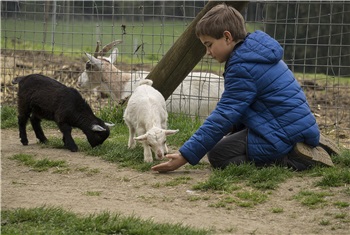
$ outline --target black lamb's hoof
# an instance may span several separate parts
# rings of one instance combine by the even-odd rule
[[[78,151],[78,147],[73,147],[71,148],[67,148],[72,152],[77,152]]]
[[[45,144],[49,143],[48,142],[48,140],[46,139],[44,140],[40,140],[40,143]]]

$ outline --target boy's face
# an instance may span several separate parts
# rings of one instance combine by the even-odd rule
[[[236,43],[233,40],[231,34],[226,31],[225,31],[222,38],[218,39],[216,39],[210,36],[204,35],[200,36],[199,38],[203,44],[206,48],[206,53],[216,60],[220,63],[226,62],[228,59]]]

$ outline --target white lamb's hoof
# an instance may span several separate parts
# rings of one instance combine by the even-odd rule
[[[153,162],[153,158],[144,158],[144,162],[148,163],[152,163]]]
[[[134,143],[130,144],[128,144],[128,149],[134,149],[136,146],[136,144]]]

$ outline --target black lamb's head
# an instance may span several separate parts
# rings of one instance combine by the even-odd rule
[[[89,144],[90,142],[91,147],[95,147],[102,144],[109,136],[110,134],[109,126],[102,121],[97,124],[92,124],[91,128],[84,133],[86,134]]]

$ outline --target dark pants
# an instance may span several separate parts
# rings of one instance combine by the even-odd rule
[[[238,165],[248,161],[246,149],[247,143],[247,129],[243,129],[243,130],[230,134],[226,136],[217,143],[212,150],[207,153],[208,159],[211,165],[215,168],[219,168],[223,169],[230,164],[234,164]]]
[[[223,138],[216,144],[212,150],[207,153],[208,159],[213,168],[223,169],[230,164],[238,165],[250,161],[247,156],[247,138],[248,130],[244,129],[237,132],[228,135]],[[274,162],[270,162],[255,164],[258,166],[265,166],[278,165],[287,167],[299,171],[305,170],[311,167],[314,164],[311,162],[306,162],[295,155],[294,151],[292,151],[285,156],[278,159]]]

